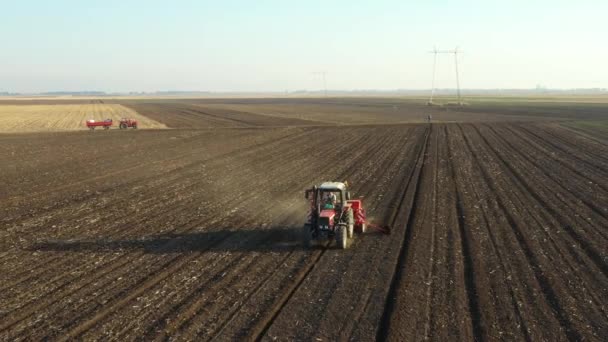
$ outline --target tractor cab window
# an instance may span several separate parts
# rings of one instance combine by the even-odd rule
[[[321,198],[322,208],[327,209],[333,209],[336,205],[340,205],[342,201],[340,192],[338,191],[323,191],[321,194]]]

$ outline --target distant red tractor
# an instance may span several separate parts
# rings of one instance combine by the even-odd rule
[[[347,184],[339,182],[325,182],[318,186],[315,186],[305,191],[305,196],[310,202],[310,208],[306,222],[303,228],[303,236],[304,242],[307,246],[311,246],[314,241],[318,241],[324,239],[335,239],[338,248],[343,249],[348,248],[348,240],[353,238],[355,231],[364,233],[367,228],[365,209],[363,207],[361,199],[351,200],[350,193],[346,190]]]
[[[111,127],[113,123],[112,119],[106,119],[103,121],[96,121],[92,119],[86,121],[86,125],[90,130],[94,130],[97,127],[101,127],[106,130],[107,130]]]
[[[131,128],[136,129],[138,128],[138,124],[137,120],[127,118],[123,118],[120,120],[119,127],[120,129],[124,129]]]

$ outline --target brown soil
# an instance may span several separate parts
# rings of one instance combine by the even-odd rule
[[[232,128],[91,133],[87,132],[2,135],[0,139],[0,331],[1,340],[61,339],[300,340],[476,340],[601,340],[608,335],[608,142],[593,130],[582,132],[554,123],[498,123],[326,126],[285,118],[278,127],[267,127],[267,118],[229,112],[209,114],[204,110],[189,121],[221,126],[226,121],[239,122]],[[344,252],[330,245],[309,250],[301,247],[298,234],[306,207],[302,189],[324,180],[348,180],[356,194],[362,196],[372,222],[392,225],[391,236],[373,231],[359,236]],[[179,126],[189,120],[159,113],[155,120]],[[201,104],[166,104],[187,111]]]
[[[581,118],[595,118],[608,116],[605,103],[577,107],[571,104],[553,104],[537,105],[527,112],[522,108],[518,107],[478,105],[463,108],[447,107],[430,107],[425,105],[423,101],[415,101],[411,99],[383,98],[265,98],[261,99],[196,99],[166,100],[124,100],[120,102],[140,113],[174,128],[191,128],[265,126],[378,124],[425,123],[429,114],[435,122],[480,122],[529,121]]]

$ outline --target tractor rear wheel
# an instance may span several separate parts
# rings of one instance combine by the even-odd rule
[[[132,129],[137,129],[138,128],[137,125],[134,124],[132,127],[134,128]]]
[[[346,249],[347,247],[348,237],[347,226],[343,224],[341,224],[336,228],[335,235],[336,243],[338,248],[341,249]]]
[[[302,240],[304,247],[312,247],[313,243],[313,238],[312,234],[311,225],[307,224],[304,224],[302,231]]]

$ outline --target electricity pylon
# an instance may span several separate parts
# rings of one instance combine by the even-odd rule
[[[458,54],[463,52],[456,47],[454,50],[438,50],[435,48],[429,52],[434,54],[433,70],[432,77],[432,86],[431,93],[428,105],[433,105],[433,100],[435,92],[435,81],[437,58],[438,54],[454,54],[454,61],[456,77],[458,104],[462,105],[459,77],[458,60]]]
[[[319,72],[314,72],[311,74],[321,76],[323,81],[324,96],[327,97],[327,91],[326,76],[327,72],[325,71],[317,71]]]

